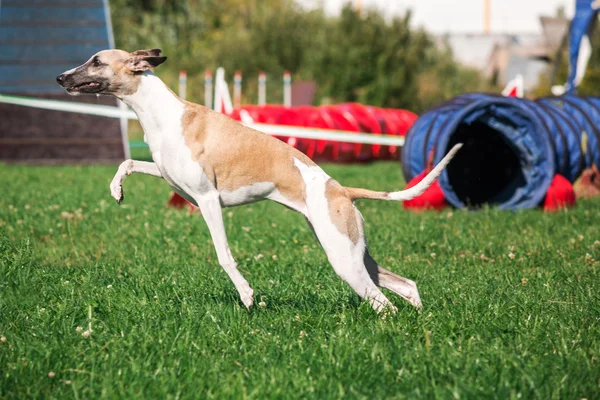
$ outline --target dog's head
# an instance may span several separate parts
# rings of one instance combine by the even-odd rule
[[[118,97],[135,93],[139,84],[141,74],[163,63],[168,57],[160,57],[161,49],[143,50],[138,50],[131,53],[117,49],[100,51],[93,56],[84,64],[63,73],[56,78],[58,83],[72,95],[77,95],[81,93],[114,95]]]

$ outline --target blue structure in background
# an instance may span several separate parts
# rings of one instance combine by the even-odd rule
[[[84,62],[93,54],[101,49],[114,48],[114,42],[107,0],[0,0],[0,93],[22,94],[23,95],[56,94],[65,92],[56,84],[55,77],[60,73]]]
[[[69,96],[56,82],[57,75],[85,62],[95,53],[101,50],[114,47],[108,0],[0,0],[0,93],[72,102],[114,106],[118,105],[117,99],[106,96]],[[115,163],[129,157],[126,117],[119,120],[91,115],[41,109],[0,103],[0,160],[47,164],[84,163]]]
[[[448,202],[458,208],[493,204],[503,209],[518,209],[538,206],[544,199],[553,177],[558,173],[573,183],[584,170],[594,165],[600,168],[600,98],[575,96],[578,62],[582,40],[593,27],[600,5],[599,0],[576,0],[576,11],[569,31],[569,59],[570,69],[564,96],[545,98],[535,101],[478,93],[461,95],[432,109],[419,118],[408,133],[402,152],[403,171],[407,182],[433,164],[437,164],[454,144],[461,142],[464,146],[440,177],[440,185]]]
[[[503,209],[515,209],[535,207],[541,203],[555,174],[560,174],[572,182],[579,177],[582,171],[594,164],[600,167],[600,99],[579,97],[569,95],[542,99],[535,101],[477,93],[459,96],[423,114],[415,123],[408,133],[402,154],[403,169],[407,182],[424,170],[432,163],[437,164],[454,144],[461,142],[464,146],[440,177],[440,185],[448,201],[457,208],[487,204],[494,204]]]

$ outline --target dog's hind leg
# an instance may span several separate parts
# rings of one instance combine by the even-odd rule
[[[367,300],[378,313],[387,310],[395,311],[396,309],[372,280],[364,264],[364,253],[366,249],[363,231],[363,224],[362,217],[349,198],[345,197],[343,189],[337,182],[330,180],[325,185],[327,189],[324,197],[310,196],[307,200],[309,222],[317,238],[324,249],[331,264],[337,274],[361,297]],[[312,187],[309,191],[315,190]]]
[[[392,291],[404,299],[417,308],[421,308],[422,304],[417,286],[415,282],[411,280],[395,274],[381,267],[372,257],[366,249],[364,256],[364,262],[370,276],[377,286],[385,288]]]
[[[218,194],[212,193],[207,195],[201,196],[195,199],[202,212],[202,214],[210,231],[217,255],[219,263],[226,272],[234,284],[239,293],[241,300],[248,310],[254,304],[253,290],[237,268],[237,264],[232,255],[228,243],[222,215],[222,210]]]

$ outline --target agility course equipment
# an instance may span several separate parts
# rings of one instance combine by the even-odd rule
[[[245,122],[242,116],[243,112],[252,119],[253,123],[263,123],[275,125],[303,127],[380,135],[405,136],[417,117],[414,113],[401,109],[385,109],[354,103],[344,103],[337,105],[331,105],[316,107],[306,106],[289,108],[284,106],[272,105],[259,106],[249,105],[236,108],[229,114],[232,118]],[[291,136],[285,137],[276,136],[280,139],[304,152],[311,158],[320,161],[339,161],[343,162],[380,160],[385,159],[397,159],[399,155],[398,146],[385,146],[378,144],[347,143],[322,139],[300,138]]]
[[[33,97],[41,101],[60,101],[69,107],[92,106],[117,108],[117,100],[107,97],[82,96],[78,97],[69,96],[55,81],[57,75],[87,61],[92,53],[114,46],[108,0],[64,1],[40,1],[2,0],[0,6],[0,93]],[[26,107],[0,102],[0,161],[48,164],[91,163],[114,163],[130,157],[127,143],[127,120],[106,120],[97,116],[56,111],[50,112],[42,108]]]
[[[546,98],[535,101],[484,94],[465,94],[446,102],[422,115],[415,123],[408,134],[402,152],[403,170],[407,183],[431,165],[438,163],[454,144],[461,142],[465,145],[440,177],[440,186],[448,202],[458,208],[479,206],[483,204],[494,204],[503,209],[531,208],[542,204],[555,176],[560,175],[570,182],[574,182],[586,168],[600,165],[600,99],[570,96]]]

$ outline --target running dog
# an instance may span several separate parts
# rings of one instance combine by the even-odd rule
[[[245,126],[220,113],[179,98],[152,71],[166,61],[160,49],[129,51],[116,50],[100,51],[83,64],[58,76],[57,81],[71,96],[82,93],[112,95],[123,101],[137,114],[154,162],[127,160],[120,165],[110,185],[111,194],[119,204],[123,199],[122,185],[125,177],[134,173],[148,174],[163,179],[180,195],[200,208],[213,240],[219,263],[230,277],[238,291],[242,302],[249,310],[254,301],[253,289],[239,271],[228,244],[221,209],[267,199],[272,200],[304,215],[337,274],[378,312],[396,309],[378,287],[383,287],[394,292],[419,309],[422,305],[416,283],[380,267],[367,251],[362,216],[352,203],[357,199],[369,199],[402,201],[416,197],[432,184],[462,145],[455,145],[436,167],[418,184],[410,189],[394,192],[378,192],[365,189],[344,187],[330,177],[305,154],[270,136]]]

